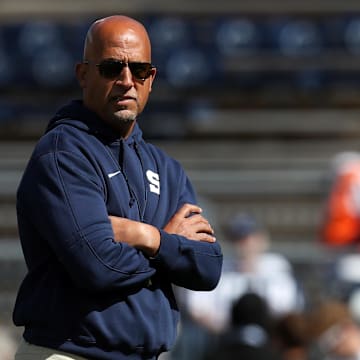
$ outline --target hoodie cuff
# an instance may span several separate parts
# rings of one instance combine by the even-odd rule
[[[172,234],[168,234],[168,233],[160,229],[160,246],[157,254],[150,259],[158,263],[162,263],[171,268],[171,264],[175,264],[178,259],[180,252],[180,246],[178,236]]]

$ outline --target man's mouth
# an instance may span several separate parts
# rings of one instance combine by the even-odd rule
[[[121,102],[120,103],[124,102],[133,101],[135,100],[135,98],[130,96],[112,96],[111,99],[111,101],[113,101],[117,103]]]

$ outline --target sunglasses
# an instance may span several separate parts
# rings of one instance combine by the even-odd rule
[[[150,77],[151,71],[154,67],[151,63],[143,62],[126,62],[118,60],[110,59],[106,59],[95,65],[98,67],[101,76],[107,79],[114,79],[118,77],[121,73],[124,67],[129,67],[132,74],[136,79],[140,80],[144,80]],[[89,61],[84,61],[85,64],[89,64]]]

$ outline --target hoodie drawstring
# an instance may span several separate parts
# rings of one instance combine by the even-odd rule
[[[119,163],[125,180],[130,194],[130,199],[129,206],[132,207],[136,201],[138,207],[140,219],[142,222],[144,218],[147,200],[147,194],[146,181],[145,179],[143,162],[138,144],[134,141],[134,151],[131,151],[126,143],[121,139],[121,147]],[[130,184],[134,184],[133,188]]]

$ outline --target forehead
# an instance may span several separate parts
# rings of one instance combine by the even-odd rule
[[[140,36],[137,32],[131,29],[126,29],[125,31],[119,32],[114,31],[108,32],[104,34],[99,39],[96,53],[99,57],[104,58],[115,58],[121,60],[144,61],[150,61],[150,54],[149,45],[144,36]]]

